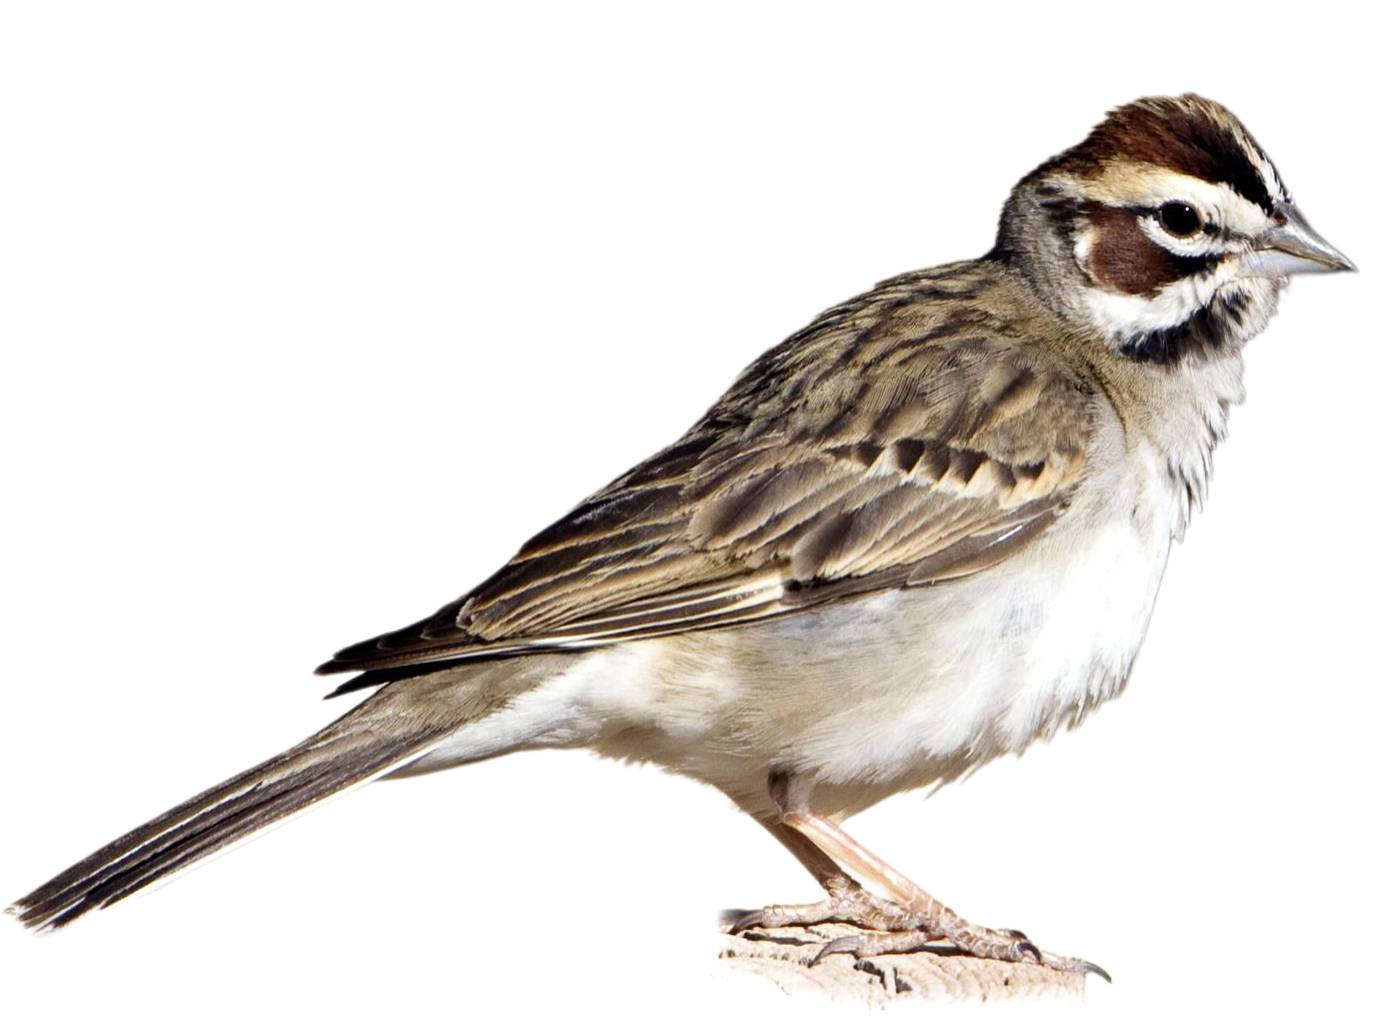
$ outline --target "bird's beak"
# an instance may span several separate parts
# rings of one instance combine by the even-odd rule
[[[1283,277],[1295,274],[1355,271],[1357,266],[1316,232],[1292,204],[1282,204],[1277,209],[1277,223],[1256,239],[1253,250],[1247,254],[1245,266],[1255,276]]]

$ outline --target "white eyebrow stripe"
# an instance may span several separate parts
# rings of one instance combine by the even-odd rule
[[[1124,161],[1108,164],[1097,178],[1083,184],[1083,195],[1092,200],[1119,207],[1136,207],[1152,209],[1167,201],[1178,200],[1192,203],[1206,219],[1228,233],[1251,237],[1265,231],[1271,223],[1270,218],[1259,206],[1245,199],[1227,184],[1215,183],[1149,163]]]

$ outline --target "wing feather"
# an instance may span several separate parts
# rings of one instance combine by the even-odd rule
[[[1090,387],[1072,372],[1023,347],[1020,328],[1002,308],[983,302],[1003,295],[983,279],[994,275],[978,263],[896,279],[826,314],[748,369],[718,404],[678,442],[632,470],[527,542],[509,563],[470,593],[417,624],[345,649],[320,668],[321,672],[367,671],[346,686],[380,682],[396,670],[529,651],[582,649],[618,641],[755,621],[858,594],[961,578],[1000,562],[1036,537],[1066,508],[1082,477],[1091,424]]]

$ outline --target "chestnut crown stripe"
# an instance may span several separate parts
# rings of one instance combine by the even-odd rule
[[[1168,168],[1211,183],[1223,183],[1267,213],[1273,212],[1277,201],[1262,173],[1262,163],[1270,163],[1266,153],[1243,127],[1229,125],[1217,113],[1212,103],[1193,94],[1178,98],[1149,98],[1111,111],[1084,141],[1052,162],[1075,173],[1091,174],[1115,160],[1144,162]]]

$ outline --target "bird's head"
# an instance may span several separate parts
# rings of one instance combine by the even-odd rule
[[[1017,265],[1047,302],[1066,316],[1092,328],[1129,358],[1172,363],[1226,345],[1238,345],[1259,331],[1274,312],[1279,292],[1291,274],[1355,269],[1349,260],[1317,234],[1302,217],[1269,158],[1237,118],[1214,101],[1192,95],[1141,99],[1111,112],[1081,143],[1044,163],[1017,184],[1004,210],[996,253]]]

